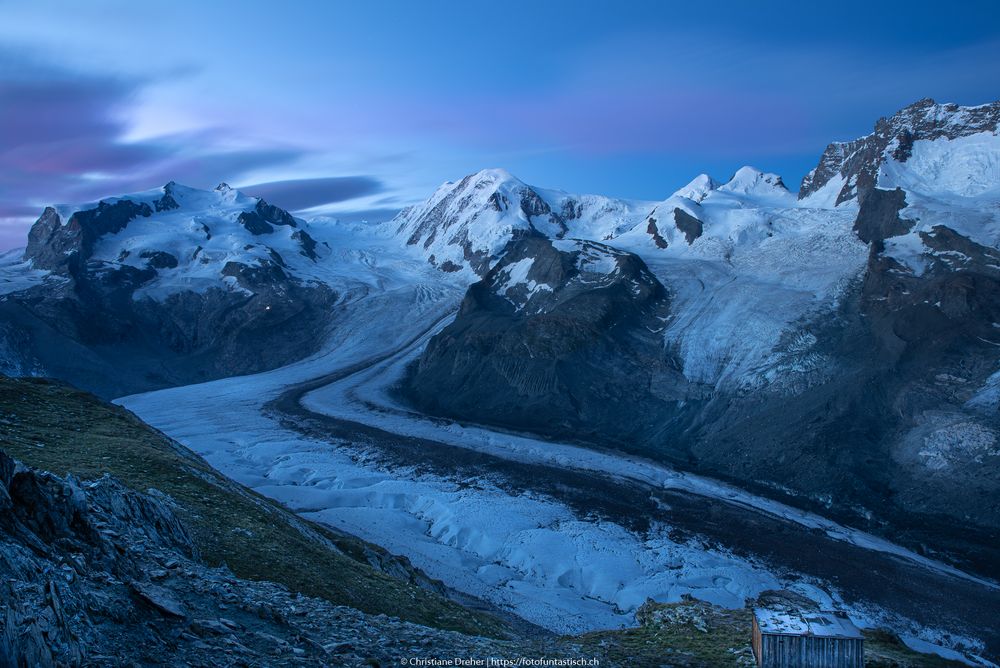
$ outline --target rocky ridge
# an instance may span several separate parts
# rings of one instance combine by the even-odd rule
[[[86,483],[25,467],[0,453],[0,565],[6,577],[0,595],[6,613],[0,617],[0,664],[17,666],[189,664],[193,665],[324,665],[365,666],[398,664],[401,657],[438,656],[508,656],[519,651],[516,644],[433,629],[291,593],[281,585],[237,579],[226,568],[211,568],[202,563],[189,534],[174,513],[171,499],[153,490],[146,494],[132,492],[110,477]]]
[[[878,119],[873,133],[849,142],[833,142],[827,146],[816,168],[804,177],[799,190],[799,199],[807,199],[826,189],[831,191],[833,205],[840,205],[853,199],[861,203],[878,184],[879,168],[889,158],[903,163],[910,157],[915,141],[949,140],[984,132],[995,133],[1000,122],[1000,102],[964,108],[956,104],[940,104],[928,98],[911,104],[890,117]]]

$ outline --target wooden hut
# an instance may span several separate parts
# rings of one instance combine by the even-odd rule
[[[752,644],[758,666],[762,668],[864,668],[863,635],[844,613],[820,611],[796,611],[783,608],[778,609],[756,608],[753,615]]]

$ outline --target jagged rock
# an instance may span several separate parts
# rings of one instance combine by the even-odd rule
[[[379,615],[375,616],[289,592],[278,584],[238,580],[225,569],[209,568],[200,562],[186,530],[171,510],[171,500],[161,494],[137,494],[108,477],[84,484],[20,466],[0,450],[0,503],[7,504],[0,519],[0,666],[55,667],[85,665],[233,665],[235,652],[249,663],[273,656],[279,661],[312,666],[398,664],[401,658],[426,655],[429,638],[435,653],[452,656],[496,656],[516,653],[524,642],[497,641],[427,628]],[[145,577],[164,563],[182,575],[150,584]],[[567,648],[539,642],[534,653],[566,655]],[[73,563],[74,577],[67,578],[58,563]],[[216,616],[220,606],[230,609],[226,618]]]
[[[202,637],[216,635],[226,635],[231,634],[234,629],[216,620],[194,620],[191,624],[191,630],[196,634]]]
[[[647,232],[652,238],[656,246],[662,249],[668,247],[668,242],[661,236],[657,223],[657,219],[651,216],[647,220]]]
[[[162,197],[154,201],[154,209],[158,212],[167,211],[180,208],[180,205],[174,197],[174,191],[177,186],[177,184],[173,181],[166,183],[163,189],[164,193]]]
[[[184,619],[187,615],[183,605],[174,598],[169,591],[152,584],[133,581],[130,585],[131,589],[136,593],[141,600],[166,616]]]
[[[316,261],[319,257],[315,251],[318,243],[306,232],[303,230],[298,230],[292,234],[292,238],[299,242],[302,248],[301,247],[300,253],[311,260]]]
[[[140,253],[140,257],[148,260],[148,265],[154,269],[175,268],[179,265],[176,257],[169,253],[162,251],[153,251],[145,250]]]
[[[272,234],[275,228],[256,211],[241,213],[238,218],[239,223],[245,227],[250,233],[255,235]]]

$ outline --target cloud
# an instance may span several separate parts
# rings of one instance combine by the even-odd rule
[[[129,111],[136,97],[151,80],[88,74],[41,62],[0,47],[0,217],[4,228],[0,246],[20,245],[9,241],[20,232],[22,241],[30,222],[46,204],[83,202],[158,186],[172,180],[203,187],[234,180],[251,171],[291,164],[307,153],[294,147],[231,148],[222,144],[233,140],[222,131],[199,131],[139,141],[127,141]]]
[[[262,183],[240,187],[240,190],[250,195],[262,197],[284,208],[295,211],[303,210],[322,205],[335,203],[376,194],[385,191],[385,186],[381,181],[371,176],[342,176],[335,177],[287,180]]]

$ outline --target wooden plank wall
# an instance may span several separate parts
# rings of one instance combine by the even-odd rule
[[[754,647],[759,666],[763,668],[864,668],[863,640],[809,636],[780,635],[762,634],[758,642],[757,637],[758,632],[755,628]],[[756,650],[759,642],[760,650]]]

